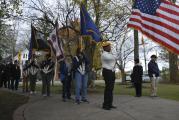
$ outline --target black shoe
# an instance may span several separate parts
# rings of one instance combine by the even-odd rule
[[[79,105],[81,103],[80,100],[76,100],[75,103]]]
[[[113,109],[117,109],[117,107],[112,105],[110,108]]]
[[[88,103],[90,102],[86,99],[83,99],[80,101]]]
[[[68,101],[69,100],[73,99],[71,97],[67,97]]]
[[[65,102],[66,102],[66,99],[64,97],[62,101]]]
[[[111,108],[107,107],[103,107],[104,110],[111,110]]]

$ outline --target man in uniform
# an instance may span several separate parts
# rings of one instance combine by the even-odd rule
[[[63,90],[62,97],[63,100],[65,103],[66,99],[71,99],[71,93],[70,89],[71,89],[72,73],[72,61],[70,56],[66,56],[64,60],[62,61],[60,61],[60,78],[63,86],[62,87],[62,92]]]
[[[42,81],[42,95],[45,96],[50,96],[50,81],[52,80],[54,71],[54,63],[50,57],[50,54],[47,54],[46,56],[46,60],[42,61],[41,65],[41,69]]]
[[[143,68],[139,62],[139,59],[137,58],[133,61],[135,61],[135,66],[133,67],[133,71],[131,75],[132,81],[133,79],[135,89],[136,91],[136,97],[141,97],[142,93],[142,82]]]
[[[15,89],[14,83],[15,79],[14,75],[16,74],[15,71],[16,73],[15,68],[15,66],[12,62],[12,61],[8,64],[7,69],[7,76],[8,74],[7,78],[8,82],[7,80],[8,84],[9,87],[10,85],[10,89],[13,90]]]
[[[17,60],[15,62],[14,60],[14,64],[13,68],[14,66],[13,78],[15,83],[14,84],[15,91],[16,90],[18,90],[18,87],[21,73],[20,67]]]
[[[156,97],[157,95],[157,88],[158,78],[160,74],[159,67],[158,69],[158,64],[156,63],[157,57],[156,55],[152,55],[151,58],[150,62],[148,64],[148,74],[150,78],[151,82],[151,97]]]
[[[37,61],[35,57],[35,54],[33,54],[32,59],[31,57],[30,63],[27,68],[29,71],[30,86],[30,94],[35,94],[36,82],[37,78],[37,74],[39,70],[39,66],[37,65]]]

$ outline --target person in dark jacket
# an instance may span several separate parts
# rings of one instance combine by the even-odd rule
[[[13,77],[15,83],[16,84],[12,83],[13,84],[15,85],[13,85],[15,90],[18,90],[19,81],[20,79],[21,71],[19,65],[17,61],[15,61],[13,67],[14,67],[13,70],[14,68]]]
[[[1,63],[0,64],[0,87],[3,87],[4,81],[3,76],[5,68],[5,65]]]
[[[42,95],[45,96],[50,96],[50,83],[53,78],[54,68],[54,63],[51,58],[49,53],[48,55],[47,53],[46,58],[44,61],[42,61],[40,68],[41,68],[42,82]]]
[[[156,55],[152,55],[151,58],[150,62],[148,64],[148,74],[150,78],[151,82],[151,95],[152,97],[156,97],[157,95],[157,89],[158,77],[160,76],[160,72],[158,66],[157,62],[156,64],[157,56]]]
[[[143,68],[140,64],[139,61],[138,57],[136,60],[135,58],[135,66],[133,67],[133,71],[131,75],[132,81],[133,81],[136,92],[136,97],[141,97],[142,93],[142,82]]]
[[[72,61],[70,56],[66,56],[64,60],[60,62],[60,78],[63,86],[62,91],[63,91],[62,96],[63,101],[65,102],[67,98],[68,99],[70,100],[71,98],[71,93],[70,89],[71,89],[72,73]]]
[[[2,73],[2,78],[4,83],[3,83],[5,88],[11,89],[9,88],[11,88],[10,83],[10,78],[11,78],[10,74],[11,76],[10,71],[10,64],[7,64],[7,62],[4,66],[3,75]]]
[[[15,89],[15,73],[16,75],[15,71],[16,73],[15,68],[15,64],[12,63],[12,61],[8,64],[7,68],[8,66],[7,70],[8,80],[8,86],[10,86],[10,89],[13,90]]]

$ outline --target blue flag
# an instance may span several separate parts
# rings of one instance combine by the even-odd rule
[[[81,27],[81,35],[91,35],[93,39],[97,42],[100,42],[102,40],[100,31],[99,30],[91,18],[84,5],[81,5],[80,15],[81,19],[80,18],[81,23],[80,21]]]

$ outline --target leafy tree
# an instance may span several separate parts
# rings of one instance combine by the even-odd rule
[[[0,55],[1,57],[6,54],[11,53],[13,52],[11,51],[10,53],[10,51],[12,47],[14,45],[9,43],[14,43],[16,42],[11,40],[15,40],[13,36],[15,33],[16,32],[12,32],[11,26],[7,24],[6,20],[7,21],[11,21],[16,18],[21,14],[22,10],[23,9],[20,9],[21,4],[22,6],[22,1],[20,0],[2,0],[0,3]]]

